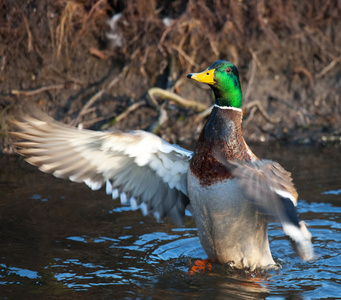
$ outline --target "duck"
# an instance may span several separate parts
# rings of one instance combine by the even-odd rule
[[[215,103],[210,116],[203,128],[193,151],[185,149],[175,144],[171,144],[154,134],[143,130],[136,130],[128,132],[114,131],[96,131],[71,127],[53,119],[41,111],[34,109],[28,110],[12,121],[15,130],[10,134],[16,139],[14,143],[17,152],[25,157],[26,161],[46,173],[76,182],[83,182],[93,190],[97,190],[105,185],[106,193],[111,195],[113,199],[120,198],[122,204],[130,204],[133,210],[140,209],[144,215],[152,214],[159,221],[167,217],[178,225],[183,225],[186,209],[190,210],[195,221],[200,242],[210,261],[214,263],[230,265],[234,268],[251,270],[268,268],[276,265],[270,250],[268,235],[268,223],[274,221],[278,222],[293,244],[297,254],[306,262],[315,258],[310,234],[304,221],[300,220],[297,210],[298,195],[291,178],[291,174],[276,162],[265,159],[259,159],[251,150],[243,138],[241,127],[242,121],[242,92],[237,67],[229,61],[219,60],[202,72],[188,74],[187,78],[210,86],[215,96]]]

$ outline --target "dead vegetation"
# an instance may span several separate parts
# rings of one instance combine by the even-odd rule
[[[341,45],[340,24],[341,6],[340,1],[326,0],[283,0],[267,1],[263,0],[171,1],[141,0],[69,0],[45,1],[31,0],[24,3],[18,1],[0,0],[0,90],[1,128],[2,135],[6,135],[8,110],[24,101],[34,101],[54,117],[70,124],[107,128],[114,124],[115,128],[125,130],[136,128],[157,128],[160,134],[173,142],[193,143],[204,121],[205,113],[197,114],[212,104],[211,91],[199,89],[185,79],[184,75],[189,72],[202,70],[218,59],[228,59],[239,67],[246,105],[244,128],[246,138],[257,141],[271,139],[298,140],[301,136],[313,142],[318,131],[320,141],[322,135],[340,135]],[[197,105],[184,106],[180,103],[187,99],[195,99]],[[165,111],[168,116],[160,121]]]

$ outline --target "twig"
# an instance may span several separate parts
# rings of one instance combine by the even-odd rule
[[[152,88],[148,90],[148,94],[150,97],[152,101],[153,106],[158,106],[158,104],[155,97],[159,97],[163,99],[167,99],[172,100],[184,107],[187,108],[192,108],[198,111],[202,111],[206,109],[208,107],[207,106],[199,102],[191,100],[186,99],[176,94],[166,90],[164,90],[160,88]]]
[[[146,101],[144,100],[137,102],[130,106],[123,112],[112,120],[105,124],[101,127],[101,130],[105,130],[112,126],[116,123],[124,119],[129,113],[146,104]]]
[[[88,113],[89,113],[89,107],[95,103],[105,92],[106,90],[103,89],[99,91],[89,99],[89,100],[83,107],[76,118],[71,123],[71,125],[73,125],[77,124],[82,116]]]
[[[197,68],[199,68],[199,66],[194,62],[192,58],[187,55],[182,49],[177,46],[173,45],[172,45],[169,47],[177,51],[178,51],[179,54],[193,66]]]
[[[22,14],[23,18],[27,32],[28,38],[28,52],[31,52],[33,49],[32,34],[30,29],[28,20],[25,14],[23,12]]]
[[[65,74],[63,73],[53,66],[49,65],[51,66],[47,66],[48,68],[49,69],[56,73],[57,75],[65,80],[75,83],[79,85],[84,85],[85,83],[85,82],[77,78],[75,78],[67,74]]]
[[[220,53],[219,52],[215,43],[212,39],[212,35],[208,35],[208,40],[210,44],[211,48],[214,53],[216,58],[218,58]]]
[[[58,37],[57,57],[58,58],[60,57],[60,53],[61,53],[64,36],[66,20],[69,16],[69,11],[71,3],[67,3],[65,8],[63,11],[60,23],[58,27],[57,26],[57,31],[59,31],[59,35],[56,39],[56,41]]]
[[[341,62],[341,56],[338,57],[334,59],[320,72],[316,75],[316,78],[321,78],[323,76],[333,68],[337,63]]]
[[[3,117],[3,116],[7,110],[11,109],[14,105],[14,103],[13,103],[11,104],[10,104],[3,108],[0,112],[0,121]]]
[[[294,70],[295,73],[303,73],[309,80],[310,87],[312,87],[314,82],[313,76],[312,75],[306,68],[302,67],[296,67]]]
[[[244,96],[245,100],[247,100],[249,96],[251,91],[251,87],[253,83],[255,76],[257,64],[257,56],[255,52],[250,48],[249,50],[253,58],[251,64],[251,73],[250,78],[246,87]]]
[[[108,84],[109,85],[99,91],[88,100],[88,101],[83,107],[76,118],[72,123],[73,125],[77,124],[82,116],[88,113],[88,109],[106,92],[120,81],[123,76],[125,75],[128,70],[129,65],[125,66],[120,74]]]
[[[154,134],[158,134],[159,133],[162,126],[168,119],[168,115],[166,110],[165,109],[165,103],[163,103],[158,109],[158,116],[156,121],[150,126],[149,125],[148,131],[154,133]]]
[[[270,123],[275,124],[280,122],[280,118],[276,117],[277,118],[271,118],[265,110],[258,99],[253,101],[248,103],[243,109],[243,115],[245,115],[249,113],[249,118],[247,119],[246,124],[252,119],[256,110],[258,109],[263,117]]]
[[[57,89],[61,89],[65,88],[65,85],[63,84],[57,84],[59,85],[54,85],[46,86],[33,90],[13,90],[10,92],[14,95],[20,95],[31,96],[50,90]]]
[[[7,59],[6,55],[3,55],[1,60],[1,64],[0,71],[4,71],[7,61],[6,57]]]
[[[108,51],[102,51],[97,49],[93,47],[90,47],[89,52],[90,54],[95,56],[103,60],[104,60],[108,59],[109,55],[110,55]]]
[[[80,129],[87,128],[96,123],[99,122],[103,121],[106,118],[102,117],[97,117],[99,118],[90,119],[92,120],[83,121],[83,122],[78,124],[78,128]]]
[[[102,2],[106,1],[104,0],[99,0],[98,2],[93,5],[91,9],[87,15],[85,19],[85,23],[86,22],[92,17],[92,15],[94,12],[98,7],[99,6],[103,3]]]

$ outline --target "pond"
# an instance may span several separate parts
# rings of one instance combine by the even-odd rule
[[[151,216],[143,217],[140,211],[133,211],[127,206],[121,206],[120,201],[111,199],[103,190],[94,192],[84,185],[58,179],[37,170],[25,162],[22,158],[5,156],[0,157],[0,299],[154,299],[306,299],[341,299],[341,153],[340,148],[328,147],[285,147],[274,144],[262,144],[251,147],[258,156],[275,160],[292,173],[299,195],[299,211],[302,219],[306,221],[313,237],[313,242],[318,259],[311,262],[303,262],[295,255],[290,243],[277,224],[270,224],[269,236],[271,248],[274,258],[282,267],[256,276],[243,272],[232,271],[223,266],[217,266],[197,274],[189,274],[189,270],[196,259],[205,259],[206,255],[200,245],[193,219],[188,216],[184,227],[179,228],[168,221],[157,223]]]

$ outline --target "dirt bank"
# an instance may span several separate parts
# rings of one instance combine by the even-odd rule
[[[185,74],[191,71],[201,71],[218,59],[226,59],[235,63],[239,68],[244,94],[245,115],[244,120],[244,134],[247,141],[260,141],[277,140],[304,144],[317,143],[329,143],[340,144],[341,104],[341,39],[340,2],[331,0],[311,1],[280,0],[276,1],[246,1],[222,0],[212,3],[208,1],[156,1],[150,0],[122,1],[116,0],[40,1],[36,0],[21,2],[6,0],[0,0],[0,130],[2,134],[0,146],[8,152],[7,121],[22,102],[34,102],[55,118],[69,124],[98,129],[112,127],[122,130],[141,128],[152,129],[169,141],[186,145],[192,145],[205,121],[198,108],[183,106],[173,100],[156,95],[156,103],[151,100],[147,90],[153,87],[159,87],[188,99],[193,99],[209,107],[213,101],[211,91],[185,79]],[[167,114],[166,121],[158,123]],[[122,115],[128,108],[132,110]]]

